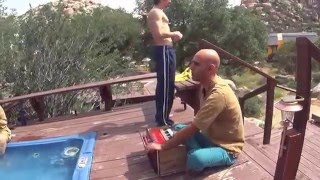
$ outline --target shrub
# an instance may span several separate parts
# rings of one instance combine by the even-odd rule
[[[253,97],[245,101],[244,110],[244,114],[245,116],[256,117],[256,118],[260,117],[260,116],[262,112],[261,110],[261,106],[263,102],[264,101],[257,96],[256,96],[254,97]]]
[[[295,72],[296,68],[296,46],[295,42],[287,42],[289,43],[284,43],[277,51],[274,55],[273,58],[276,62],[274,64],[275,67],[277,67],[279,72],[287,74],[292,74]]]
[[[86,13],[76,15],[71,18],[63,15],[61,6],[57,11],[51,9],[51,5],[46,5],[38,11],[31,10],[19,17],[11,17],[5,18],[4,26],[0,25],[0,65],[0,81],[11,84],[10,94],[18,95],[47,90],[95,81],[121,77],[126,73],[134,71],[134,66],[130,63],[136,54],[135,45],[139,43],[140,27],[139,22],[130,15],[120,10],[113,10],[107,7],[95,9],[92,14]],[[51,116],[67,114],[76,102],[78,96],[75,92],[62,95],[55,95],[45,98],[46,111]]]

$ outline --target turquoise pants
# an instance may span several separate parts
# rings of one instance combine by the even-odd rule
[[[187,169],[190,170],[202,171],[204,168],[209,167],[224,166],[228,166],[232,165],[235,161],[235,159],[232,154],[229,154],[225,149],[218,146],[212,143],[206,136],[199,132],[198,132],[190,138],[186,140],[185,144],[187,148],[188,153],[187,154]],[[187,126],[188,125],[180,124],[176,124],[173,128],[177,131]]]

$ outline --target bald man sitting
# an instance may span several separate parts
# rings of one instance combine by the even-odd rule
[[[235,161],[238,154],[242,151],[244,144],[244,130],[241,109],[237,98],[233,91],[225,81],[217,75],[220,63],[220,58],[216,51],[208,49],[204,49],[197,52],[192,61],[190,67],[192,71],[192,80],[199,81],[203,89],[203,100],[200,108],[193,121],[190,125],[185,125],[179,124],[174,126],[176,130],[180,130],[171,139],[162,144],[152,143],[148,144],[148,150],[165,150],[170,149],[183,143],[186,145],[188,151],[187,158],[187,170],[190,172],[201,172],[205,167],[226,166],[231,166]]]
[[[0,105],[0,156],[4,154],[6,149],[7,143],[10,140],[11,136],[11,132],[9,128],[7,126],[7,119],[4,111],[2,107]]]

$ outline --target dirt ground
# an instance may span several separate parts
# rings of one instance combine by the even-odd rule
[[[282,127],[280,121],[281,123],[281,111],[275,108],[274,107],[273,116],[273,128],[278,128]],[[312,99],[311,102],[310,118],[311,118],[311,114],[314,114],[320,116],[320,100],[314,99]],[[263,127],[264,123],[263,121],[258,119],[252,118],[246,118],[247,120],[256,124],[257,126],[262,127]],[[264,117],[263,117],[259,119],[264,119]]]

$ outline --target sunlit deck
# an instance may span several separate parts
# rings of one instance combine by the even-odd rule
[[[67,135],[91,131],[96,131],[98,134],[95,148],[94,159],[91,170],[91,179],[149,179],[158,178],[151,167],[146,156],[138,131],[143,131],[148,127],[155,127],[154,121],[155,105],[153,101],[149,102],[116,108],[112,112],[96,111],[81,115],[48,120],[43,123],[22,127],[17,127],[13,132],[15,135],[12,141],[28,140]],[[272,131],[271,145],[262,145],[263,129],[257,127],[252,123],[245,121],[246,139],[246,145],[244,151],[236,163],[236,164],[228,168],[209,169],[198,179],[223,179],[227,178],[242,179],[273,179],[275,170],[281,132],[277,130]],[[297,176],[297,179],[320,179],[320,133],[318,127],[310,124],[308,126],[304,148]],[[172,119],[179,123],[188,123],[193,117],[193,110],[189,107],[184,111],[179,99],[176,99],[172,110],[173,114]],[[165,177],[162,179],[183,179],[187,177],[182,173]]]

